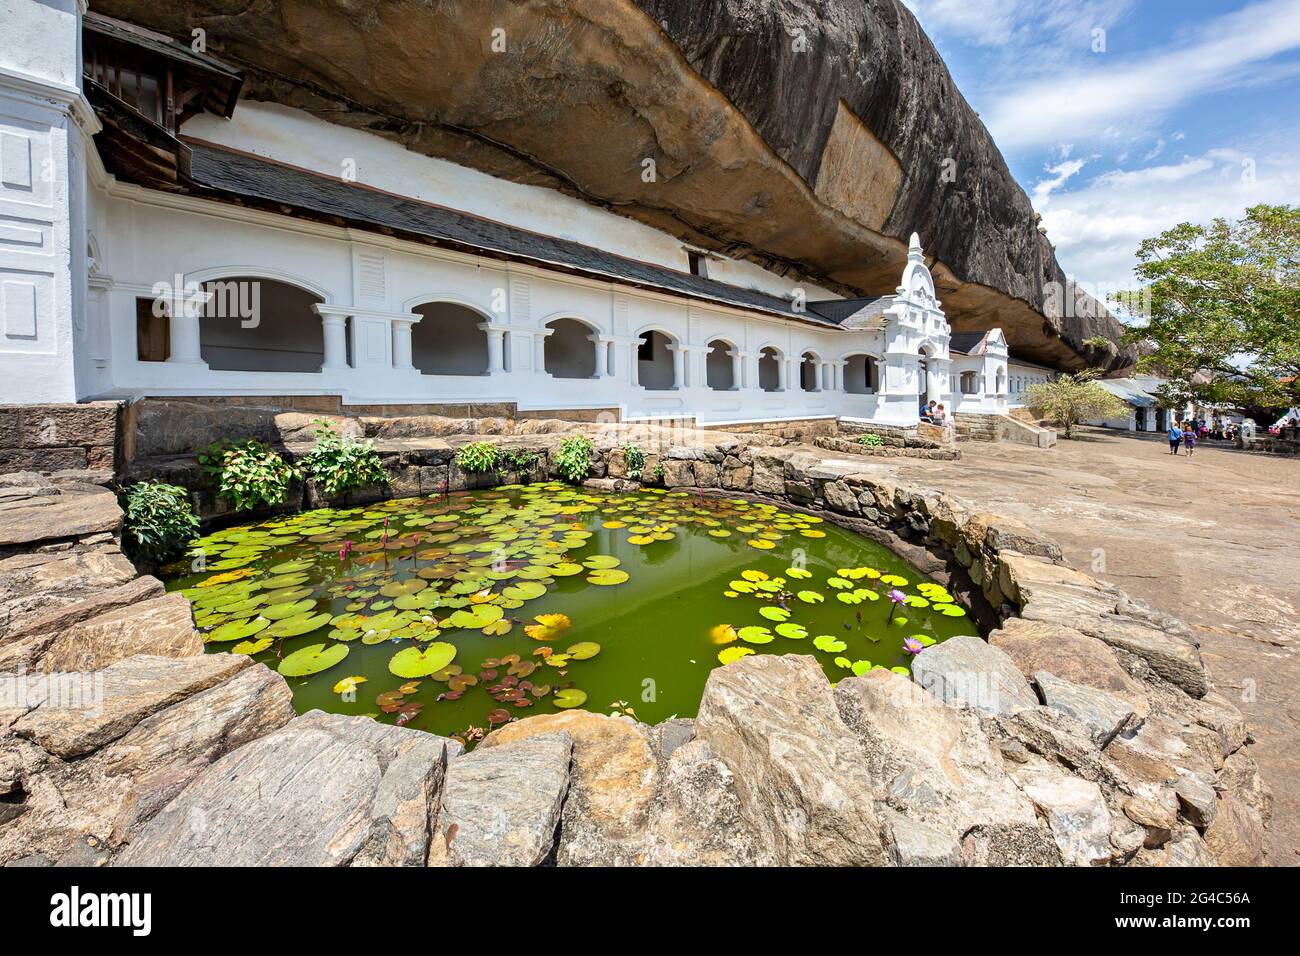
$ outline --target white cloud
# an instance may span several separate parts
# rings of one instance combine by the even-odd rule
[[[1134,0],[903,0],[929,34],[955,38],[983,47],[1003,47],[1021,44],[1031,39],[1040,48],[1046,40],[1086,46],[1092,42],[1093,29],[1108,29],[1132,8]]]
[[[1115,288],[1131,284],[1136,251],[1141,242],[1182,222],[1207,223],[1217,217],[1231,218],[1241,216],[1246,208],[1259,202],[1292,203],[1300,192],[1300,172],[1290,157],[1300,152],[1300,130],[1290,130],[1281,143],[1261,144],[1255,155],[1235,149],[1214,149],[1174,164],[1107,172],[1084,182],[1070,192],[1053,192],[1051,205],[1043,210],[1043,223],[1066,271],[1090,287]]]
[[[1096,66],[1064,73],[1054,72],[1040,79],[1001,92],[984,115],[996,141],[1004,148],[1042,147],[1068,138],[1073,141],[1129,135],[1154,122],[1159,116],[1201,94],[1253,84],[1295,71],[1294,64],[1266,65],[1268,59],[1300,47],[1300,0],[1263,0],[1239,11],[1210,20],[1183,41],[1142,58],[1125,57],[1113,52],[1095,55]]]
[[[1031,196],[1034,208],[1041,212],[1049,203],[1051,194],[1062,186],[1071,178],[1082,170],[1087,161],[1082,159],[1064,160],[1055,166],[1047,166],[1045,171],[1052,176],[1038,181],[1034,186]]]

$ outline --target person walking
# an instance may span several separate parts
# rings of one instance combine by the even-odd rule
[[[1187,457],[1192,457],[1197,441],[1197,431],[1195,426],[1184,430],[1184,442]]]
[[[1168,433],[1169,442],[1172,455],[1178,455],[1180,447],[1183,437],[1183,433],[1176,421],[1172,421],[1170,425]]]

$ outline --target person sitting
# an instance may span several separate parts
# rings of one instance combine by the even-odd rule
[[[948,423],[948,418],[944,404],[939,403],[933,413],[933,421],[935,425],[946,426]]]
[[[935,423],[935,418],[937,402],[932,400],[927,405],[923,405],[921,410],[920,417],[922,421],[929,423]]]

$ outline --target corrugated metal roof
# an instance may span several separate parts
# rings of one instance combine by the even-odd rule
[[[606,280],[613,280],[826,326],[839,324],[811,308],[797,313],[789,300],[664,267],[631,259],[573,241],[538,234],[464,212],[416,200],[246,154],[192,140],[192,179],[199,185],[240,198],[250,197],[336,219],[340,218],[434,240],[447,245],[547,265],[557,265]]]
[[[1158,405],[1153,393],[1165,380],[1149,377],[1136,377],[1132,378],[1103,379],[1096,382],[1100,386],[1135,407],[1148,408]]]

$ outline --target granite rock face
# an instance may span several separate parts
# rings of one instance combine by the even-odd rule
[[[729,0],[689,4],[666,0],[546,0],[389,4],[367,0],[284,0],[233,7],[222,0],[184,0],[166,5],[137,0],[106,0],[97,11],[187,39],[202,26],[212,51],[249,69],[245,95],[297,108],[385,136],[415,150],[523,183],[548,186],[655,226],[688,241],[850,294],[892,294],[905,259],[907,236],[918,231],[933,256],[939,292],[956,330],[1003,326],[1011,346],[1026,357],[1062,366],[1129,362],[1085,343],[1094,335],[1118,340],[1120,326],[1095,302],[1064,309],[1044,289],[1065,279],[1047,239],[1038,232],[1032,208],[983,124],[961,95],[932,43],[899,0],[829,0],[814,6],[787,0]],[[653,183],[639,175],[646,157],[657,164]],[[504,56],[488,41],[499,29],[508,43]]]

